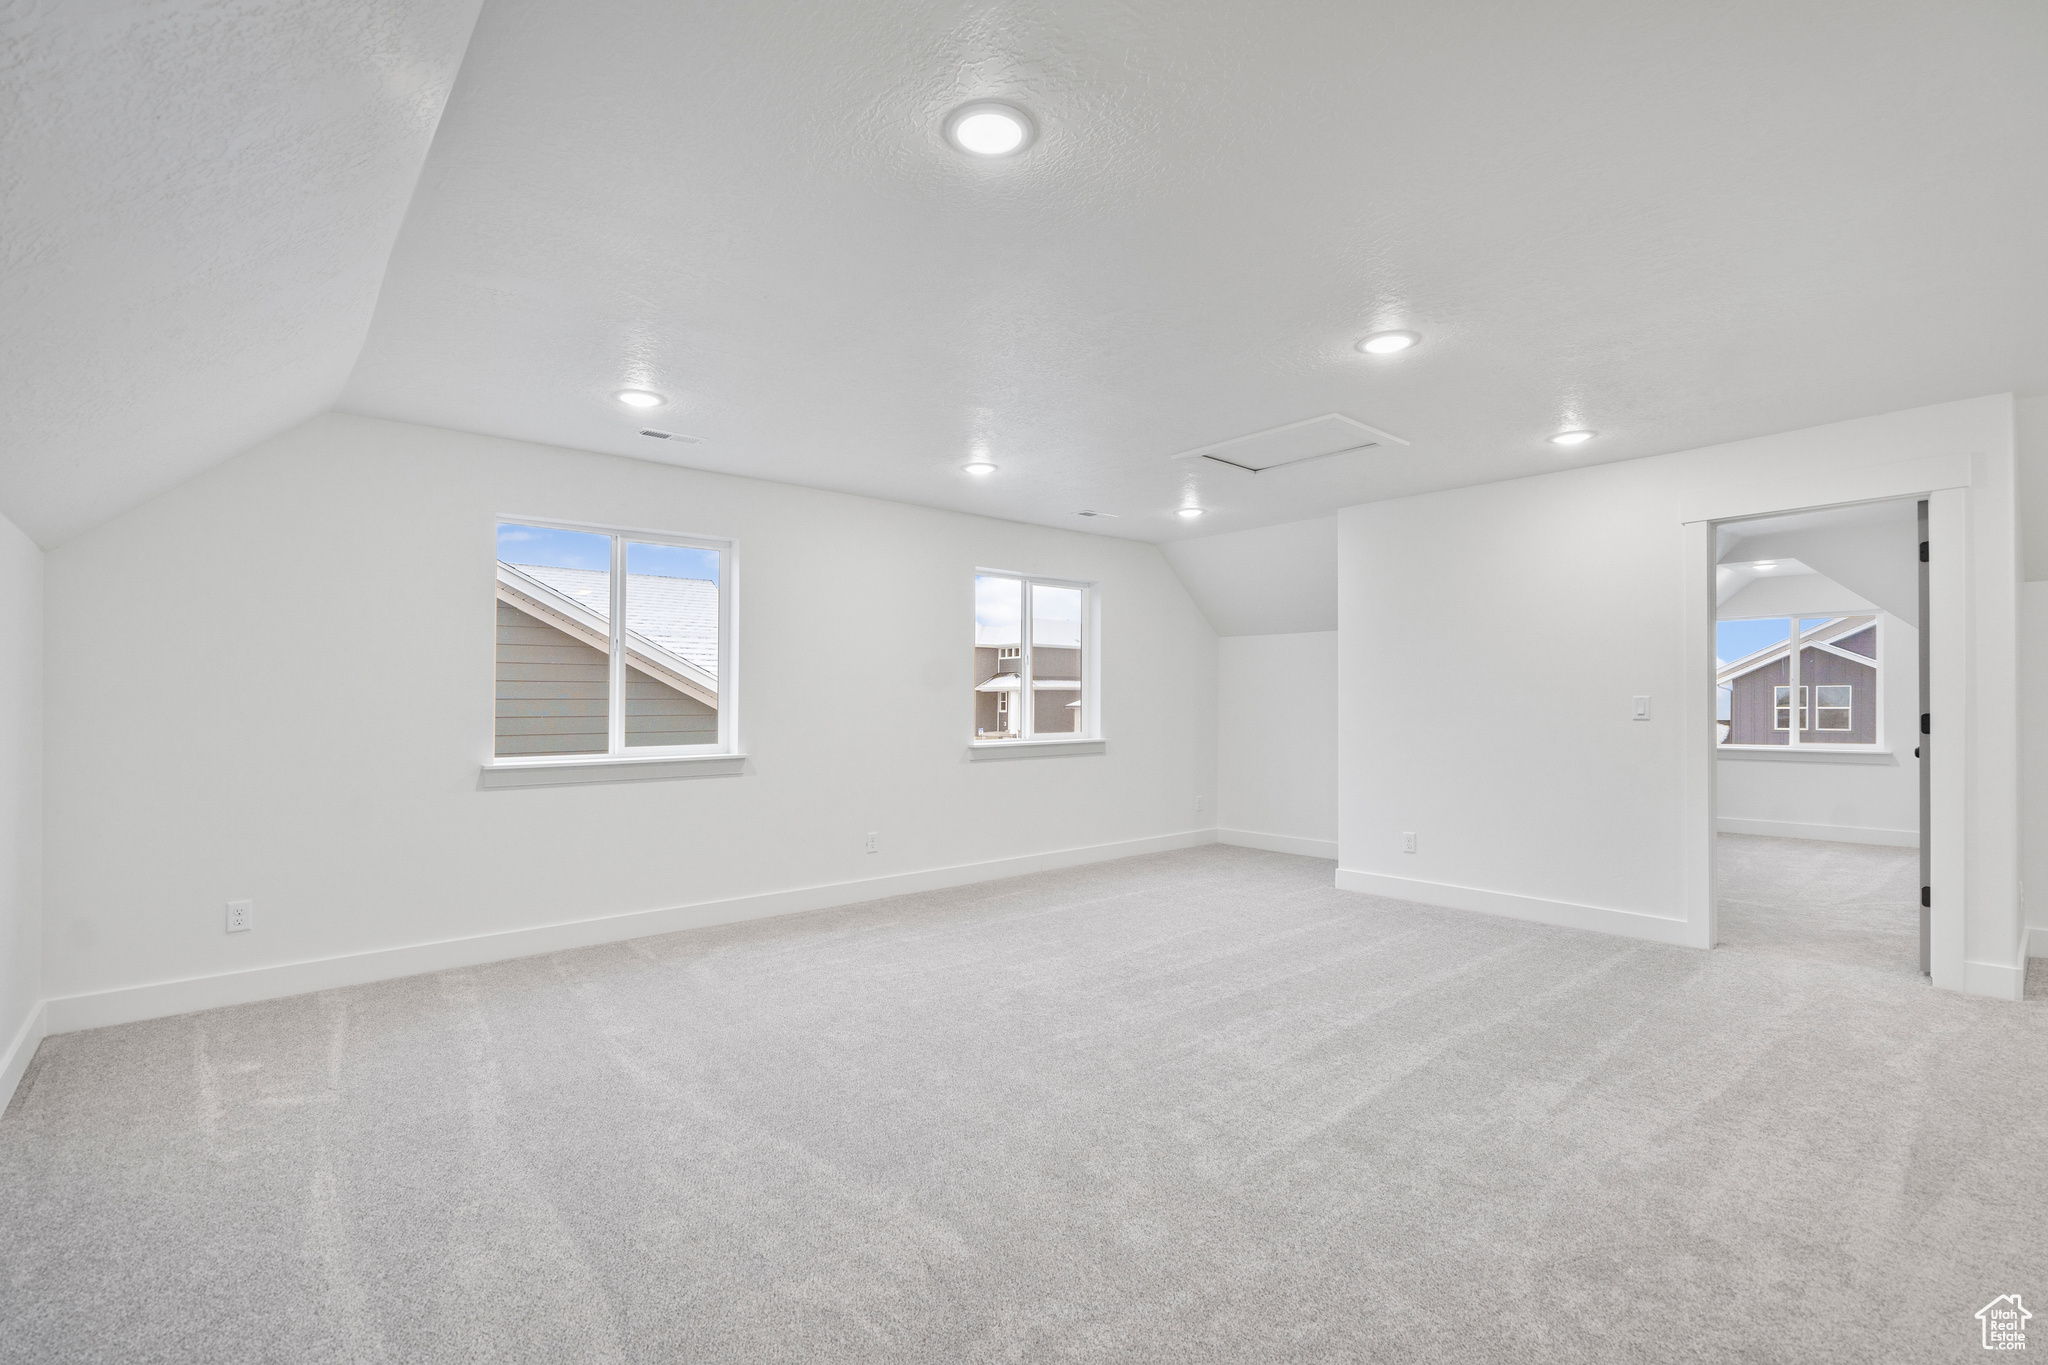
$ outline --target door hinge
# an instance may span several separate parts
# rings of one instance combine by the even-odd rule
[[[1920,731],[1923,735],[1927,735],[1931,734],[1930,723],[1931,718],[1930,713],[1922,713],[1920,720]]]
[[[1920,903],[1923,908],[1931,907],[1931,888],[1924,885],[1921,889],[1921,898]]]
[[[1921,563],[1929,563],[1929,542],[1923,541],[1919,543],[1919,557]]]

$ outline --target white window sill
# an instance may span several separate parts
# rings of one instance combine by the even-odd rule
[[[970,761],[1062,755],[1090,755],[1106,753],[1106,739],[1050,739],[974,742],[968,746],[967,756]]]
[[[1896,761],[1895,751],[1888,747],[1837,745],[1721,745],[1716,748],[1717,755],[1734,759],[1749,760],[1840,763],[1890,764]]]
[[[481,766],[479,784],[483,789],[654,780],[742,774],[746,758],[744,754],[722,753],[710,755],[670,755],[624,756],[596,755],[526,759],[506,758],[488,760]]]

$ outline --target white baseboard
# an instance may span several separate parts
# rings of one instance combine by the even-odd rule
[[[1216,832],[1218,841],[1226,844],[1335,861],[1339,853],[1336,841],[1268,833],[1218,828]]]
[[[2021,957],[2023,966],[2027,959],[2035,957],[2048,957],[2048,926],[2036,926],[2023,927],[2021,943]]]
[[[1918,830],[1906,830],[1789,822],[1722,816],[1717,819],[1718,832],[1911,848],[1919,847]]]
[[[1964,961],[1964,993],[2008,1000],[2021,1000],[2024,996],[2025,958],[2018,965],[1989,963],[1969,960]]]
[[[1340,889],[1445,907],[1684,946],[1706,947],[1704,926],[1694,927],[1687,920],[1348,869],[1337,869],[1335,885]]]
[[[0,1055],[0,1113],[9,1105],[22,1078],[39,1045],[47,1033],[47,1002],[38,1001]]]
[[[62,1033],[482,964],[690,929],[833,907],[894,896],[1215,843],[1215,830],[1203,829],[1146,838],[528,928],[47,999],[37,1013],[48,1033]]]

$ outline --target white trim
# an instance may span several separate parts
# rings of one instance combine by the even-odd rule
[[[1038,692],[1054,690],[1080,690],[1080,712],[1078,730],[1056,732],[1056,742],[1071,744],[1101,741],[1099,583],[978,566],[972,571],[970,592],[981,577],[1016,580],[1019,584],[1019,643],[1014,646],[973,644],[974,649],[996,648],[1000,665],[1005,649],[1018,649],[1019,669],[1015,675],[1019,680],[1017,687],[994,690],[999,699],[1013,691],[1017,694],[1009,720],[1020,739],[991,741],[975,739],[974,714],[969,712],[970,759],[989,745],[1045,744],[1035,735]],[[1039,587],[1080,591],[1081,613],[1078,626],[1081,678],[1071,686],[1054,679],[1049,687],[1034,677],[1034,591]],[[970,601],[970,621],[974,620],[974,604]],[[975,687],[977,693],[984,690],[985,684]]]
[[[2034,957],[2048,957],[2048,926],[2023,926],[2021,933],[2021,958],[2023,967],[2026,961]]]
[[[1894,749],[1886,747],[1844,744],[1840,745],[1818,744],[1799,745],[1734,745],[1718,744],[1715,749],[1717,756],[1735,759],[1787,760],[1805,762],[1856,762],[1879,763],[1896,757]]]
[[[1962,964],[1963,988],[1965,993],[2015,1001],[2024,999],[2025,964],[2023,959],[2019,965],[1988,963],[1966,959]]]
[[[1338,858],[1338,845],[1336,841],[1278,834],[1219,828],[1216,832],[1219,843],[1334,861]]]
[[[0,1058],[0,1113],[8,1107],[38,1047],[47,1034],[47,1001],[38,1000],[35,1004]]]
[[[728,757],[738,754],[737,617],[736,583],[738,543],[733,539],[633,529],[500,513],[493,521],[493,549],[500,594],[504,593],[506,562],[495,559],[497,529],[505,525],[530,526],[610,537],[609,620],[601,623],[578,604],[571,604],[591,619],[577,622],[593,635],[600,629],[606,634],[608,753],[616,761],[661,757],[683,759],[705,756]],[[675,658],[692,674],[703,671],[625,628],[627,549],[632,542],[714,551],[718,559],[717,674],[710,679],[708,704],[715,707],[718,728],[714,745],[645,746],[642,752],[628,754],[624,740],[625,671],[632,655],[641,655],[648,672],[674,672],[659,666],[653,655]],[[490,735],[495,750],[497,719],[493,702]],[[521,573],[517,576],[567,602],[540,583]],[[647,651],[635,649],[628,639],[646,644]]]
[[[1216,831],[1203,829],[857,880],[614,915],[142,985],[45,1000],[48,1032],[61,1033],[471,966],[697,928],[841,906],[866,901],[1213,843]]]
[[[1721,816],[1717,821],[1719,832],[1909,848],[1919,847],[1918,829],[1894,829],[1816,824]]]
[[[679,755],[665,752],[646,756],[624,755],[550,756],[539,759],[488,759],[480,768],[479,787],[491,789],[743,774],[746,754]]]
[[[1851,505],[1926,497],[1930,492],[1965,489],[1971,482],[1971,455],[1941,454],[1854,468],[1837,467],[1776,474],[1768,485],[1761,485],[1755,475],[1745,471],[1712,476],[1719,487],[1694,487],[1680,497],[1679,520],[1683,523],[1733,521]],[[1759,486],[1774,490],[1760,494]]]
[[[1334,875],[1337,889],[1372,894],[1388,898],[1683,946],[1699,946],[1695,928],[1685,919],[1367,872],[1339,867]]]
[[[1086,737],[1073,739],[1040,739],[973,742],[966,747],[969,761],[1060,755],[1096,755],[1106,753],[1107,740]]]

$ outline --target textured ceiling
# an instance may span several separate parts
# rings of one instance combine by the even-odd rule
[[[474,20],[478,0],[155,0],[17,0],[0,7],[0,510],[46,546],[333,404],[359,353],[390,252]]]
[[[1295,520],[1373,498],[1691,447],[1982,393],[2048,385],[2048,4],[2011,2],[1442,3],[869,4],[491,0],[437,139],[345,408],[1153,540]],[[1259,475],[1168,458],[1193,446],[1328,412],[1345,413],[1413,443]],[[1017,101],[1039,120],[1038,142],[1015,159],[976,162],[941,141],[944,114],[983,96]],[[1398,358],[1364,358],[1351,346],[1368,329],[1419,329],[1423,346]],[[652,416],[629,413],[608,396],[630,382],[674,397]],[[634,434],[648,424],[705,438],[680,450]],[[1569,453],[1544,438],[1582,424],[1602,436]],[[981,449],[1002,468],[978,484],[956,467]],[[1170,514],[1190,494],[1214,511],[1190,526]]]
[[[2032,0],[1451,3],[857,3],[491,0],[479,20],[378,294],[378,276],[470,19],[462,3],[75,4],[6,10],[4,167],[0,505],[46,543],[330,402],[376,306],[341,408],[1153,540],[1315,518],[1357,501],[1666,451],[1990,392],[2048,388],[2048,7]],[[1172,454],[1332,411],[1411,442],[1255,475]],[[990,96],[1027,106],[1041,136],[1014,159],[971,161],[939,138],[948,110]],[[1415,352],[1368,359],[1351,347],[1369,329],[1421,331]],[[667,409],[631,414],[609,396],[628,382],[672,395]],[[1571,452],[1544,441],[1567,425],[1602,433]],[[637,436],[648,424],[704,438],[682,447]],[[975,483],[957,465],[984,451],[1001,470]],[[1213,509],[1196,523],[1171,515],[1185,499]]]

